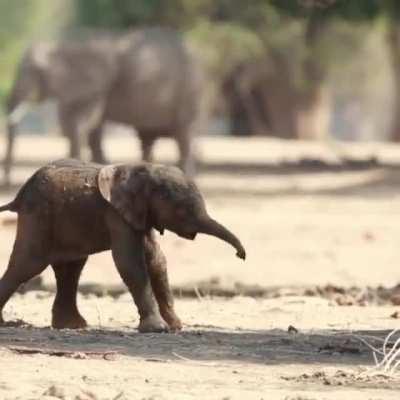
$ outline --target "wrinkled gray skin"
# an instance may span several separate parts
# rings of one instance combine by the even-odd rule
[[[41,168],[26,182],[12,202],[0,208],[0,211],[8,210],[18,212],[18,221],[16,239],[7,270],[0,281],[0,323],[4,322],[2,318],[2,308],[20,285],[39,274],[49,265],[54,269],[57,286],[57,292],[52,311],[52,326],[56,328],[81,328],[87,325],[77,308],[76,295],[80,273],[89,255],[110,249],[117,269],[132,295],[140,316],[139,332],[156,332],[168,330],[180,330],[182,325],[173,308],[173,299],[168,282],[165,258],[155,239],[154,228],[161,233],[166,229],[192,241],[198,233],[212,235],[230,244],[236,249],[238,257],[245,259],[245,251],[237,237],[219,223],[209,217],[202,197],[196,186],[177,168],[145,163],[134,165],[117,165],[103,166],[69,159],[58,161]]]
[[[62,132],[70,141],[70,157],[79,159],[82,145],[89,144],[94,162],[105,163],[105,159],[101,146],[101,139],[104,123],[109,121],[131,125],[138,131],[142,146],[142,159],[151,162],[154,141],[161,136],[170,136],[176,139],[180,154],[180,166],[189,175],[193,174],[194,168],[191,151],[191,136],[201,128],[205,116],[202,98],[203,79],[201,71],[178,34],[169,29],[147,28],[121,36],[98,37],[81,41],[62,41],[58,43],[37,43],[28,49],[21,60],[13,87],[7,102],[8,128],[8,142],[4,163],[4,181],[8,184],[16,126],[30,104],[53,98],[57,103],[59,120]]]

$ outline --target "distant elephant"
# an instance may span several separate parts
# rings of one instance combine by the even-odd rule
[[[178,168],[146,163],[134,165],[113,165],[105,166],[73,160],[62,160],[50,164],[38,170],[21,188],[14,201],[0,208],[18,213],[17,235],[7,270],[0,281],[0,326],[3,321],[2,309],[19,285],[39,274],[50,264],[56,276],[57,292],[53,307],[52,326],[56,328],[81,328],[87,325],[77,308],[76,297],[79,277],[89,255],[110,249],[117,269],[132,295],[140,315],[139,332],[151,332],[181,329],[181,323],[173,308],[173,299],[168,282],[165,258],[155,239],[154,228],[162,234],[167,229],[186,239],[193,240],[198,233],[212,235],[230,244],[236,249],[238,258],[246,259],[245,250],[236,236],[208,215],[203,198],[195,184],[182,173]]]
[[[7,102],[7,113],[8,141],[4,164],[5,182],[9,181],[16,124],[21,118],[28,104],[54,98],[56,102],[62,133],[70,140],[70,157],[80,158],[81,145],[88,142],[95,162],[106,163],[101,146],[101,139],[104,123],[108,121],[126,124],[135,127],[141,140],[143,161],[151,161],[154,141],[161,136],[171,136],[176,140],[180,153],[180,167],[190,175],[194,169],[191,147],[192,134],[198,129],[202,115],[202,99],[203,77],[201,69],[178,34],[171,29],[148,28],[131,32],[122,36],[99,36],[81,41],[65,40],[58,43],[37,43],[26,51],[20,63],[14,84]]]

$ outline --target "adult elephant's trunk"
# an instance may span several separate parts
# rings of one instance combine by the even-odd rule
[[[15,87],[6,103],[7,119],[7,127],[6,150],[3,161],[3,176],[4,184],[7,185],[10,183],[10,171],[13,160],[13,151],[15,139],[17,125],[30,108],[30,104],[26,101],[21,101],[18,96]]]
[[[7,119],[6,122],[7,123],[6,128],[7,129],[6,146],[5,152],[3,160],[3,181],[5,185],[9,185],[10,181],[10,170],[12,162],[12,158],[14,145],[16,130],[16,126],[17,122],[15,118],[15,114],[19,107],[16,94],[15,87],[14,89],[8,98],[6,104]]]
[[[7,136],[6,151],[4,156],[3,165],[3,180],[5,185],[9,185],[10,181],[10,170],[12,162],[13,149],[14,145],[15,137],[16,125],[8,119],[7,122]]]
[[[228,243],[234,247],[237,251],[236,255],[240,258],[244,260],[246,257],[246,252],[244,248],[239,240],[235,235],[222,225],[216,221],[210,218],[209,218],[200,223],[199,233],[202,233],[214,236]]]

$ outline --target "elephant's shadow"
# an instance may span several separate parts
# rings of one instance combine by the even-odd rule
[[[383,341],[390,331],[386,330],[351,331],[341,330],[315,330],[303,333],[289,333],[280,329],[264,330],[227,330],[219,327],[197,325],[186,327],[183,332],[176,334],[141,334],[127,327],[123,327],[119,330],[101,329],[90,329],[74,331],[68,330],[55,331],[49,328],[37,328],[29,325],[0,327],[0,347],[21,354],[47,354],[51,356],[78,358],[82,355],[86,358],[101,358],[126,356],[142,359],[146,362],[155,362],[166,363],[177,361],[198,363],[206,365],[222,364],[228,362],[250,363],[267,365],[292,364],[313,364],[317,363],[353,366],[373,366],[372,350],[358,338],[364,338],[373,346],[380,348]]]

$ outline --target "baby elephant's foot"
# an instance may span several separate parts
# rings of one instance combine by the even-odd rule
[[[167,323],[169,327],[169,331],[173,332],[177,332],[182,330],[182,323],[178,316],[176,315],[174,311],[171,311],[162,313],[164,319]]]
[[[155,315],[154,315],[147,317],[140,321],[140,323],[138,327],[138,331],[141,333],[151,333],[151,332],[155,333],[168,332],[169,328],[165,321],[159,316]]]
[[[52,323],[52,327],[55,329],[82,329],[87,327],[87,323],[86,321],[80,314],[68,315],[62,313],[54,315],[53,313]]]
[[[181,331],[183,327],[182,324],[182,323],[179,318],[173,321],[169,322],[168,323],[169,327],[171,332],[177,332]]]

